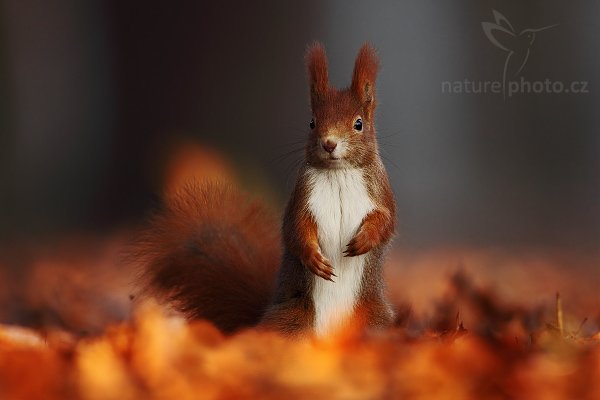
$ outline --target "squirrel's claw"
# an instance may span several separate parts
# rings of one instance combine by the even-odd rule
[[[347,244],[346,249],[343,253],[345,257],[352,257],[361,255],[366,253],[372,249],[375,245],[374,241],[370,238],[368,234],[365,230],[361,229],[357,235]]]
[[[335,282],[331,277],[338,277],[333,271],[333,267],[329,261],[319,252],[315,252],[307,260],[302,263],[312,272],[316,275],[326,280],[333,282]]]

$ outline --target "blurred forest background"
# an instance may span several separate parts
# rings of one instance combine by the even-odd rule
[[[598,79],[600,72],[600,2],[589,1],[573,3],[561,1],[393,1],[373,3],[354,1],[253,2],[69,1],[1,0],[0,30],[0,238],[5,246],[16,240],[42,238],[68,232],[102,232],[139,221],[157,202],[159,174],[170,145],[188,138],[223,152],[251,180],[271,189],[268,195],[282,205],[293,183],[293,164],[302,153],[285,156],[305,135],[310,117],[303,56],[307,42],[322,40],[329,53],[332,82],[340,87],[349,84],[354,57],[362,42],[371,41],[379,50],[383,62],[378,83],[378,130],[385,160],[397,198],[401,232],[397,245],[418,248],[445,246],[545,247],[595,249],[600,239],[600,124]],[[499,94],[442,94],[441,82],[460,80],[500,80],[506,54],[487,40],[480,23],[493,20],[494,8],[507,17],[516,30],[559,24],[538,35],[522,74],[526,80],[587,81],[589,94],[520,94],[504,101]]]

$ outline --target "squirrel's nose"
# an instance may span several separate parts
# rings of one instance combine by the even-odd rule
[[[328,140],[322,143],[322,146],[325,151],[329,153],[332,153],[335,149],[337,145],[337,143],[333,141],[328,139]]]

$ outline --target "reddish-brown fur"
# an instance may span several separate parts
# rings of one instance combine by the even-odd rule
[[[339,90],[329,86],[326,55],[322,45],[317,43],[308,48],[306,59],[310,88],[310,97],[315,126],[308,135],[306,149],[306,162],[300,173],[286,210],[283,222],[284,253],[275,286],[273,280],[280,259],[277,230],[265,210],[255,203],[250,203],[238,193],[221,185],[194,185],[167,202],[167,210],[157,216],[141,242],[140,250],[146,286],[152,292],[165,298],[189,316],[210,319],[226,332],[254,324],[260,319],[260,326],[292,334],[310,332],[313,326],[315,311],[311,296],[315,279],[336,280],[333,267],[320,251],[317,223],[308,206],[310,187],[306,168],[326,169],[339,167],[323,150],[324,138],[333,130],[346,141],[348,150],[342,166],[363,170],[368,196],[375,207],[365,218],[344,252],[348,258],[367,253],[354,318],[360,326],[382,326],[391,323],[393,314],[385,296],[382,269],[386,248],[395,230],[395,202],[385,169],[379,156],[374,124],[375,96],[375,81],[379,62],[374,51],[368,44],[362,47],[357,57],[351,87]],[[358,116],[364,122],[360,135],[352,130]]]
[[[212,320],[221,330],[228,332],[256,324],[269,304],[281,258],[279,229],[275,217],[259,202],[249,200],[247,196],[227,184],[204,182],[192,182],[181,190],[167,198],[165,208],[153,218],[148,228],[144,230],[135,248],[136,259],[142,266],[141,283],[142,290],[163,300],[190,318],[200,318]]]
[[[327,60],[324,48],[318,43],[314,43],[309,49],[306,54],[306,61],[308,69],[309,79],[310,83],[311,101],[313,105],[320,100],[318,99],[327,92],[329,87],[328,68]]]
[[[375,94],[375,84],[374,84],[379,65],[378,59],[374,49],[367,45],[361,48],[356,60],[351,87],[356,96],[364,103],[371,104],[368,108],[369,115],[366,116],[370,119],[374,118],[371,114],[375,107],[375,103],[376,99]]]

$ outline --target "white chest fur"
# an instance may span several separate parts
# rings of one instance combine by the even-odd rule
[[[336,329],[353,310],[360,290],[366,255],[345,258],[342,253],[357,231],[363,219],[374,207],[366,188],[362,169],[343,169],[321,170],[310,168],[307,170],[310,192],[307,206],[317,222],[319,243],[323,254],[332,263],[336,276],[335,283],[316,277],[312,295],[315,311],[314,329],[318,336],[325,335]]]

